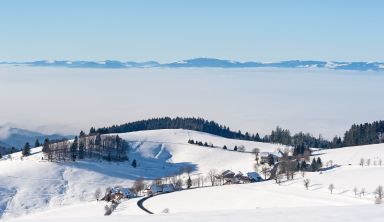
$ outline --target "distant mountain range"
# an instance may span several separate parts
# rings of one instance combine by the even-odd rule
[[[49,135],[41,133],[23,129],[16,128],[4,127],[0,126],[0,133],[1,131],[0,140],[0,152],[3,154],[7,152],[11,147],[15,147],[16,149],[20,149],[24,146],[26,142],[29,142],[32,147],[35,143],[36,139],[38,139],[41,143],[47,138],[52,140],[53,139],[71,138],[74,136],[66,136],[58,134],[51,134]]]
[[[210,58],[196,58],[194,59],[185,60],[169,63],[160,63],[155,61],[141,62],[108,60],[99,62],[93,61],[51,61],[45,60],[29,62],[0,62],[0,64],[6,64],[19,65],[43,67],[56,67],[79,68],[106,68],[110,69],[117,68],[147,68],[156,67],[179,68],[260,68],[264,67],[281,68],[321,68],[339,70],[373,71],[384,71],[384,62],[355,62],[313,61],[308,61],[294,60],[277,62],[267,63],[250,61],[248,62],[242,62]]]

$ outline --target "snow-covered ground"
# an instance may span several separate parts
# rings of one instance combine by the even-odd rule
[[[32,156],[21,158],[21,153],[12,154],[12,159],[3,158],[0,162],[0,214],[3,218],[7,218],[57,207],[87,201],[94,200],[94,193],[97,188],[105,189],[110,186],[121,185],[129,188],[135,179],[142,177],[148,180],[178,174],[182,166],[191,166],[195,173],[206,173],[213,168],[219,170],[230,169],[234,171],[252,171],[254,155],[247,153],[236,152],[217,148],[210,148],[187,144],[188,139],[200,140],[206,142],[210,142],[220,147],[226,145],[230,148],[243,145],[249,150],[257,147],[264,151],[273,151],[283,146],[269,144],[228,139],[204,133],[192,131],[174,129],[176,130],[161,130],[145,131],[122,134],[119,135],[126,140],[131,141],[132,149],[129,154],[130,161],[137,159],[138,168],[133,168],[130,162],[116,163],[101,162],[90,160],[61,163],[53,163],[42,160],[41,148],[32,149]]]
[[[384,206],[374,205],[373,190],[379,185],[384,185],[384,166],[373,166],[373,160],[384,159],[384,144],[315,151],[315,157],[321,157],[324,163],[330,160],[337,166],[321,173],[307,173],[303,176],[311,181],[309,189],[304,188],[302,175],[296,174],[295,179],[278,185],[272,181],[251,184],[208,187],[182,191],[156,196],[144,202],[144,206],[156,214],[148,215],[136,206],[137,198],[123,201],[110,217],[103,217],[105,202],[95,202],[93,196],[95,189],[116,185],[130,186],[135,178],[142,176],[148,180],[177,173],[182,166],[192,166],[196,173],[207,173],[210,169],[240,171],[247,172],[253,170],[254,156],[249,153],[236,152],[219,148],[210,148],[187,144],[188,139],[211,143],[220,147],[224,145],[231,147],[243,145],[247,151],[257,148],[271,152],[284,147],[279,145],[227,139],[205,133],[177,129],[173,130],[156,130],[119,134],[133,145],[129,153],[130,160],[137,159],[138,167],[134,168],[128,163],[111,163],[86,160],[73,163],[50,163],[42,160],[40,148],[33,149],[33,155],[20,160],[20,153],[14,154],[12,160],[4,159],[0,161],[0,212],[4,210],[2,219],[11,219],[11,221],[124,221],[128,220],[145,221],[228,221],[236,220],[247,221],[259,220],[264,221],[285,221],[290,219],[298,221],[381,221],[384,216]],[[371,166],[359,166],[359,158],[372,159]],[[356,186],[360,192],[364,187],[366,194],[355,196],[353,190]],[[332,195],[329,191],[328,186],[332,183],[336,187]],[[161,213],[166,209],[170,210],[168,214]]]
[[[101,213],[103,205],[96,203],[90,203],[88,204],[68,206],[40,213],[12,220],[12,222],[50,221],[62,221],[81,222],[85,221],[102,222],[106,221],[111,222],[133,221],[138,222],[150,222],[154,221],[165,222],[178,222],[182,221],[189,222],[228,222],[232,221],[251,222],[257,221],[270,222],[284,222],[288,221],[305,222],[309,221],[314,222],[342,222],[340,221],[357,222],[367,221],[374,222],[382,222],[384,215],[384,205],[344,206],[336,207],[332,206],[322,207],[317,207],[277,208],[266,208],[247,210],[228,210],[222,211],[200,212],[177,213],[148,215],[131,215],[117,212],[105,218]],[[126,212],[133,209],[125,209]]]

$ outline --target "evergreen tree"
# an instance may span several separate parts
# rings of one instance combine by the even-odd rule
[[[192,181],[190,177],[190,175],[187,180],[187,187],[188,189],[192,187]]]
[[[95,144],[96,146],[100,146],[101,144],[101,135],[99,134],[97,134],[95,140]]]
[[[322,161],[320,157],[318,157],[317,160],[317,166],[319,170],[322,166],[323,166]]]
[[[72,161],[75,161],[77,157],[78,143],[78,137],[76,136],[73,142],[70,147],[70,150]]]
[[[44,154],[49,161],[53,160],[52,159],[51,156],[51,152],[49,146],[49,140],[47,137],[44,141],[44,143],[42,149],[43,154]]]
[[[224,150],[227,150],[227,146],[225,144],[223,147]]]
[[[79,134],[79,138],[86,137],[86,135],[82,130]]]
[[[85,151],[85,146],[83,141],[80,141],[79,146],[79,159],[84,159]]]
[[[24,146],[22,151],[22,155],[25,156],[27,156],[31,154],[31,150],[29,142],[27,142]]]
[[[92,126],[89,132],[89,135],[92,136],[92,135],[96,135],[96,129],[93,127]]]
[[[137,167],[137,163],[135,159],[134,159],[132,163],[132,165],[135,169]]]
[[[302,160],[300,166],[300,170],[305,171],[307,170],[308,166],[305,160]]]
[[[318,170],[318,166],[317,162],[315,158],[313,158],[310,166],[312,171],[314,172]]]
[[[34,148],[35,147],[37,147],[41,146],[41,145],[38,139],[36,139],[35,144]]]
[[[237,151],[238,149],[238,147],[236,145],[234,148],[234,151]]]

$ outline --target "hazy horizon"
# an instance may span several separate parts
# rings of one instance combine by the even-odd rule
[[[208,68],[189,68],[107,69],[90,69],[46,68],[1,65],[0,70],[0,93],[5,96],[0,98],[3,109],[0,119],[0,125],[9,125],[49,133],[77,134],[81,130],[87,130],[92,126],[101,127],[149,118],[169,116],[200,117],[226,125],[232,129],[264,134],[268,133],[277,126],[289,129],[293,132],[303,131],[329,138],[335,135],[341,135],[354,123],[362,123],[384,119],[384,114],[380,113],[384,106],[376,97],[384,93],[381,83],[384,79],[383,72],[342,71],[319,69],[276,69],[272,68],[232,69]]]

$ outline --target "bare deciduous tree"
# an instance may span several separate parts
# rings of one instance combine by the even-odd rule
[[[383,188],[382,186],[378,186],[374,192],[375,196],[376,196],[375,201],[376,204],[380,204],[382,203],[383,195]]]
[[[175,188],[178,190],[182,189],[183,183],[181,179],[178,179],[176,183]]]
[[[358,193],[358,188],[356,187],[354,187],[353,191],[355,195],[356,197]]]
[[[261,172],[264,176],[265,180],[266,180],[268,175],[269,175],[270,171],[269,167],[265,166],[263,166],[261,170]]]
[[[361,158],[359,164],[359,165],[363,167],[365,162],[364,158]]]
[[[369,166],[370,166],[371,162],[371,159],[369,157],[366,161],[366,165]]]
[[[364,196],[366,192],[365,189],[366,188],[362,188],[360,192],[360,197],[361,195]]]
[[[217,175],[218,174],[216,169],[211,169],[208,173],[208,177],[211,183],[211,186],[214,186],[216,181]]]
[[[253,154],[254,152],[255,156],[255,160],[257,165],[259,165],[259,157],[260,149],[258,148],[254,148],[252,151]]]
[[[238,151],[240,152],[244,152],[245,150],[245,149],[244,145],[240,145],[239,147],[238,145]]]
[[[139,194],[144,188],[145,187],[144,180],[141,176],[140,178],[136,179],[133,185],[133,187],[132,187],[136,194]]]
[[[98,200],[97,201],[101,198],[101,189],[99,188],[97,188],[94,195],[96,196],[94,197]]]
[[[307,178],[303,180],[304,185],[307,190],[308,190],[310,183],[310,179]]]
[[[279,170],[276,171],[275,182],[279,185],[280,185],[282,181],[283,176],[279,171]]]
[[[335,186],[332,184],[331,183],[328,187],[328,188],[330,191],[332,195],[334,188],[335,190]]]

